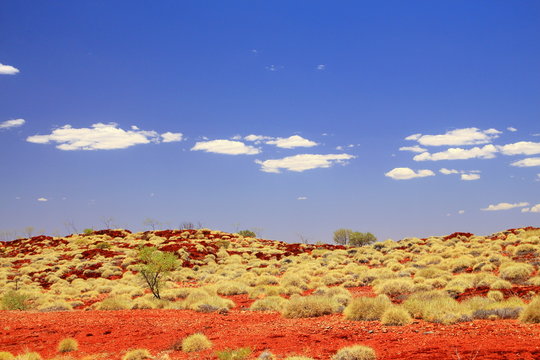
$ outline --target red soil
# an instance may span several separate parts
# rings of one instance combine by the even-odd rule
[[[42,356],[50,358],[55,355],[58,342],[65,337],[75,337],[78,341],[80,350],[75,354],[78,358],[85,354],[108,353],[107,359],[119,359],[126,350],[136,348],[147,348],[154,354],[166,351],[177,341],[192,333],[202,332],[215,344],[211,350],[190,354],[174,351],[168,353],[172,359],[215,359],[214,352],[225,348],[252,347],[256,356],[266,349],[279,356],[298,354],[311,356],[317,359],[328,359],[340,348],[348,345],[361,343],[372,347],[376,350],[379,359],[425,360],[440,359],[520,359],[527,360],[540,359],[540,326],[520,323],[514,320],[480,320],[448,326],[417,321],[407,327],[395,327],[383,326],[378,322],[361,322],[347,321],[340,314],[307,319],[284,319],[277,313],[256,313],[237,309],[225,314],[205,314],[182,310],[79,311],[42,313],[5,311],[0,312],[0,350],[20,353],[26,350],[38,351]]]

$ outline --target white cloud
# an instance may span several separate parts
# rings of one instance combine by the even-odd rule
[[[203,151],[213,153],[232,155],[252,155],[260,153],[260,149],[247,145],[242,142],[222,139],[217,139],[219,140],[215,140],[198,142],[192,147],[191,151]]]
[[[496,211],[513,209],[514,208],[525,207],[529,205],[529,203],[527,202],[514,203],[514,204],[504,202],[494,205],[490,205],[486,208],[481,209],[481,210],[486,211]]]
[[[454,169],[450,169],[442,168],[438,171],[441,173],[445,175],[456,174],[460,173],[460,171]]]
[[[182,141],[183,137],[183,135],[182,133],[178,133],[166,132],[162,134],[161,133],[162,140],[164,143],[173,142],[177,142]]]
[[[49,200],[47,198],[41,197],[37,199],[37,201],[42,202],[46,202]]]
[[[413,152],[418,153],[426,152],[428,150],[417,145],[414,146],[410,146],[402,147],[399,148],[400,151],[409,151]]]
[[[512,127],[508,127],[507,130],[511,132],[515,132],[518,130],[516,128]]]
[[[537,204],[530,208],[530,212],[536,213],[540,213],[540,203],[538,204]]]
[[[526,213],[530,212],[530,208],[526,207],[527,208],[522,208],[521,211],[522,213]]]
[[[8,129],[16,127],[19,127],[26,123],[24,119],[10,119],[12,120],[7,120],[3,122],[0,123],[0,129]]]
[[[261,135],[250,134],[250,135],[244,137],[244,140],[252,142],[256,142],[258,143],[262,141],[275,139],[273,137]],[[238,140],[240,139],[235,139]],[[241,137],[240,138],[241,140]]]
[[[336,150],[343,151],[344,149],[344,147],[342,146],[338,146],[337,145]]]
[[[326,69],[326,65],[324,64],[320,64],[318,65],[317,65],[316,69],[318,70],[322,70],[321,71]]]
[[[446,132],[445,134],[433,135],[414,134],[405,138],[405,140],[413,140],[424,146],[448,146],[477,145],[490,143],[493,139],[498,137],[501,132],[495,129],[481,130],[477,128],[464,128],[462,129],[457,129]]]
[[[97,123],[88,128],[73,128],[69,124],[54,130],[48,135],[36,135],[27,137],[27,141],[32,143],[45,144],[52,142],[59,144],[56,147],[61,150],[104,150],[121,149],[140,144],[146,144],[151,142],[160,143],[160,137],[157,132],[153,131],[131,130],[124,130],[120,128],[114,123],[107,124]]]
[[[503,145],[498,147],[501,153],[508,155],[531,155],[540,154],[540,142],[534,142],[522,141],[511,144]]]
[[[534,157],[530,158],[525,158],[525,159],[513,162],[510,164],[511,166],[522,167],[529,167],[540,166],[540,157]]]
[[[433,171],[424,169],[425,170],[419,170],[416,172],[409,168],[395,168],[385,174],[385,176],[389,177],[396,180],[407,180],[411,179],[431,176],[435,176],[435,173]]]
[[[20,72],[19,69],[9,65],[5,65],[0,63],[0,75],[14,75]]]
[[[465,213],[465,210],[460,210],[459,209],[458,214],[460,214],[460,215]]]
[[[274,140],[270,140],[265,143],[267,144],[274,145],[280,148],[292,149],[298,147],[312,147],[318,145],[316,142],[309,140],[297,135],[293,135],[287,138],[278,138]]]
[[[490,144],[482,147],[474,147],[469,149],[457,148],[450,148],[445,151],[434,153],[425,152],[414,156],[413,160],[418,161],[424,161],[428,160],[432,161],[449,160],[460,160],[476,158],[489,159],[494,158],[497,152],[497,148],[494,145]]]
[[[316,154],[301,154],[287,157],[280,159],[273,159],[262,161],[256,159],[256,163],[261,165],[261,172],[280,173],[280,169],[283,169],[291,171],[300,172],[307,170],[318,168],[328,168],[337,163],[341,164],[345,164],[347,160],[355,158],[355,156],[347,154],[330,154],[326,155]]]
[[[301,196],[296,199],[298,200],[307,200],[308,198],[304,196]]]
[[[480,174],[472,173],[462,173],[461,176],[461,180],[468,181],[477,180],[481,178]]]

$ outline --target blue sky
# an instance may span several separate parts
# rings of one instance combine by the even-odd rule
[[[26,225],[50,233],[66,234],[65,221],[79,228],[103,228],[102,218],[113,217],[117,226],[142,231],[144,219],[151,217],[163,223],[162,227],[176,227],[184,221],[200,222],[206,227],[227,231],[256,227],[265,238],[299,242],[300,235],[312,241],[330,241],[333,230],[343,227],[372,232],[380,239],[449,234],[457,230],[485,234],[512,227],[540,224],[540,2],[488,1],[272,1],[114,1],[3,1],[0,13],[0,158],[3,176],[0,191],[0,231],[20,232]]]

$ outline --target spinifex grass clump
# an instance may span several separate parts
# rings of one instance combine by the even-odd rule
[[[344,347],[337,352],[332,358],[332,360],[376,360],[377,357],[375,351],[371,347],[360,345],[356,345],[354,346]]]
[[[122,360],[142,360],[151,359],[152,357],[151,353],[148,350],[144,349],[133,349],[135,350],[128,351],[122,358]]]
[[[200,333],[196,333],[185,338],[182,342],[181,348],[183,352],[195,352],[211,348],[212,347],[212,343],[205,335]]]
[[[384,296],[370,297],[362,297],[354,298],[345,309],[343,313],[347,320],[366,321],[380,320],[383,314],[391,305],[389,298],[383,295]]]
[[[219,360],[242,360],[246,359],[251,355],[252,351],[249,347],[245,347],[247,348],[232,349],[228,349],[216,352],[216,355]]]
[[[58,346],[58,352],[64,353],[67,352],[77,351],[78,349],[78,343],[76,339],[72,338],[64,338],[66,339],[61,340]]]
[[[315,317],[332,314],[339,308],[339,304],[329,297],[313,295],[311,296],[295,296],[286,304],[281,314],[286,318],[300,318]]]
[[[522,322],[531,323],[540,323],[540,296],[537,296],[527,305],[521,315],[520,319]]]

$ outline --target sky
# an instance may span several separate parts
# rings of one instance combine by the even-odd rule
[[[521,226],[540,226],[540,2],[484,0],[339,1],[50,1],[4,0],[0,6],[0,231],[7,237],[23,236],[26,226],[48,234],[62,235],[87,228],[102,229],[111,217],[113,226],[139,231],[148,230],[147,218],[160,223],[159,228],[177,228],[184,222],[201,223],[204,227],[231,232],[251,228],[264,238],[287,241],[331,242],[334,229],[346,228],[375,234],[379,240],[444,235],[460,230],[482,235]]]

